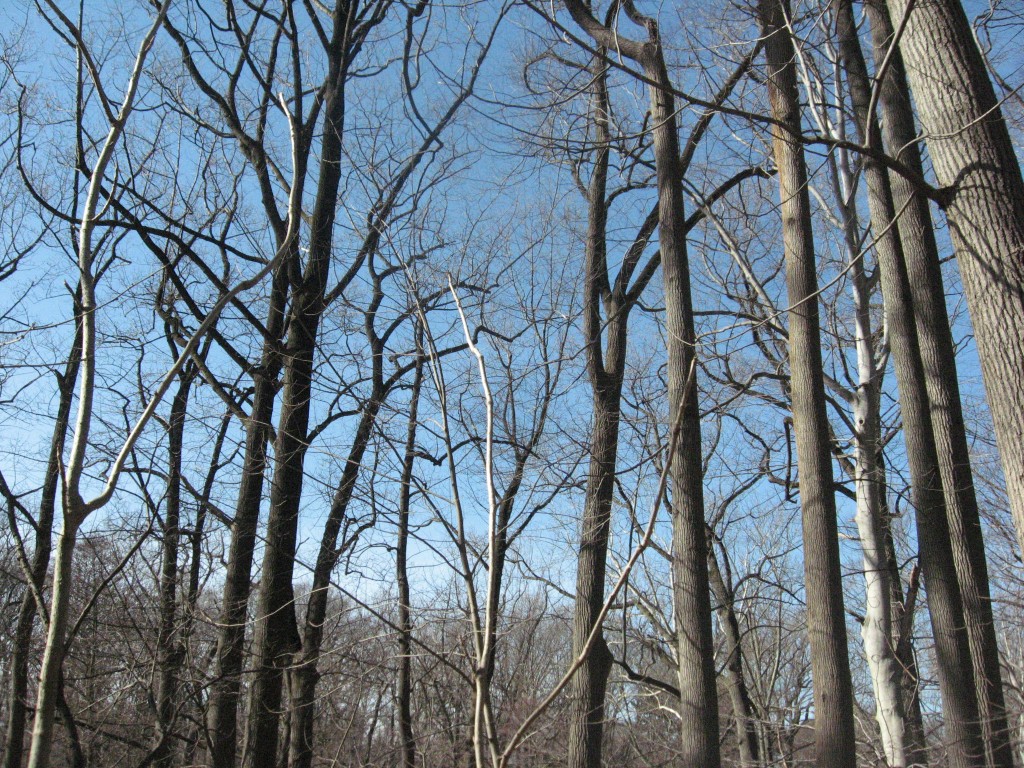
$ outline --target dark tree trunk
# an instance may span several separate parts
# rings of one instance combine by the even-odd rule
[[[295,609],[293,582],[299,511],[303,486],[314,360],[319,326],[325,306],[325,295],[332,252],[334,224],[341,173],[340,163],[345,112],[345,86],[351,15],[356,8],[343,3],[335,9],[328,54],[329,66],[324,92],[324,125],[319,160],[319,179],[310,219],[309,259],[293,297],[284,356],[286,360],[279,425],[275,443],[274,470],[254,636],[255,672],[248,697],[249,707],[243,765],[247,768],[274,768],[277,757],[284,672],[301,646]],[[317,594],[315,583],[310,606]]]
[[[176,717],[180,668],[184,658],[184,652],[178,632],[180,628],[176,621],[178,574],[178,558],[181,518],[181,475],[185,420],[193,374],[186,370],[181,376],[181,380],[172,402],[168,422],[168,464],[162,532],[162,557],[159,587],[159,625],[157,642],[156,726],[155,743],[152,755],[153,764],[159,768],[167,768],[174,763],[175,755],[171,733]]]
[[[854,768],[856,761],[853,702],[844,613],[834,490],[825,404],[814,247],[806,165],[799,139],[801,128],[793,43],[788,29],[789,7],[787,0],[759,0],[758,8],[764,42],[772,116],[779,122],[772,130],[780,194],[788,294],[790,386],[797,451],[803,527],[805,581],[814,691],[816,757],[818,768]]]
[[[416,768],[416,745],[413,727],[412,702],[412,636],[411,593],[407,563],[413,476],[416,454],[416,438],[419,401],[423,378],[423,363],[421,359],[416,365],[409,407],[409,420],[403,458],[398,514],[399,518],[398,539],[396,545],[396,579],[398,591],[399,668],[396,694],[398,709],[398,721],[400,744],[401,768]]]
[[[284,309],[288,292],[286,264],[275,273],[267,324],[268,334],[255,380],[255,387],[247,430],[245,451],[226,569],[216,653],[215,673],[209,696],[208,733],[211,761],[215,768],[232,768],[235,764],[238,739],[238,708],[251,583],[251,574],[267,464],[267,453],[281,362],[278,346],[284,326]]]
[[[606,252],[607,199],[606,191],[609,160],[609,109],[605,63],[598,57],[594,64],[591,121],[595,132],[594,161],[588,192],[588,222],[584,294],[584,334],[593,408],[590,444],[590,458],[581,523],[573,627],[573,656],[581,655],[605,599],[606,561],[617,452],[627,312],[610,305],[607,329],[602,319],[602,300],[610,300]],[[602,634],[572,680],[570,691],[568,765],[572,768],[594,768],[602,764],[604,709],[607,681],[611,668],[611,656]],[[608,338],[608,350],[603,350],[605,331]]]

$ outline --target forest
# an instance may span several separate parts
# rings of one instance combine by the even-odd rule
[[[1024,4],[1005,0],[2,0],[0,25],[0,768],[947,768],[1024,768],[1024,85]]]

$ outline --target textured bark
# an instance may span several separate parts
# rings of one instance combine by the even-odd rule
[[[324,87],[324,124],[319,156],[319,178],[310,218],[309,258],[292,299],[284,357],[286,361],[279,424],[274,447],[274,469],[270,492],[270,505],[254,635],[255,672],[248,696],[248,718],[243,764],[246,768],[273,768],[277,759],[284,671],[301,647],[294,602],[293,581],[299,510],[302,495],[312,386],[313,364],[320,321],[326,307],[325,296],[332,253],[333,231],[341,172],[340,160],[345,111],[345,93],[351,14],[355,12],[355,4],[342,4],[335,9],[328,53],[329,66]]]
[[[1024,296],[1024,180],[987,71],[964,10],[957,0],[927,0],[909,5],[908,0],[888,0],[892,19],[901,19],[910,9],[900,46],[937,180],[949,189],[945,209],[967,297],[1019,545],[1024,549],[1024,412],[1020,406],[1024,398]]]
[[[888,336],[892,347],[918,524],[918,538],[937,652],[939,677],[954,764],[968,765],[979,756],[980,734],[976,720],[978,712],[974,696],[974,678],[966,635],[961,618],[962,604],[952,553],[934,437],[905,261],[895,222],[895,212],[886,168],[869,156],[862,158],[886,312]],[[857,38],[856,26],[849,0],[840,0],[837,14],[841,51],[845,63],[856,125],[862,144],[878,147],[882,142],[879,127],[869,114],[871,99],[870,81]]]
[[[25,577],[32,579],[41,595],[50,562],[56,498],[74,391],[80,365],[81,336],[79,323],[68,359],[62,374],[57,374],[59,399],[36,523],[35,543],[30,573]],[[32,589],[27,587],[20,603],[10,662],[11,676],[8,694],[7,723],[2,768],[21,768],[23,755],[27,717],[28,666],[31,653],[32,632],[38,608]]]
[[[806,166],[798,137],[801,128],[794,59],[795,53],[788,29],[789,6],[787,0],[759,0],[758,6],[765,51],[772,116],[782,125],[773,126],[773,144],[779,182],[788,297],[790,384],[799,473],[803,528],[805,580],[814,693],[816,759],[819,768],[854,768],[856,760],[852,689],[847,648],[829,434],[825,405],[813,235]]]
[[[954,344],[946,309],[939,254],[927,201],[903,176],[890,172],[894,209],[901,212],[898,227],[906,262],[941,477],[953,552],[962,596],[984,737],[992,766],[1012,766],[997,640],[992,613],[987,563],[958,384]],[[885,146],[918,175],[923,169],[902,56],[896,50],[891,57],[880,98]],[[884,60],[894,34],[887,9],[881,0],[867,3],[877,66]]]
[[[267,462],[267,451],[277,390],[277,379],[282,364],[277,344],[284,327],[284,310],[287,294],[287,270],[281,267],[275,275],[267,321],[268,337],[265,341],[260,365],[257,371],[253,398],[246,435],[246,444],[225,575],[217,644],[215,674],[209,696],[207,725],[211,762],[217,768],[231,768],[235,764],[238,739],[238,709],[253,561]]]

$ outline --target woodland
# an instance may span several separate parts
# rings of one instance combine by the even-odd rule
[[[1024,291],[1024,5],[1010,0],[2,0],[0,21],[0,768],[771,768],[1021,768],[1024,764]]]

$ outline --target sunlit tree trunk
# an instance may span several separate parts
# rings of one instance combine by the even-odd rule
[[[1024,550],[1024,411],[1024,334],[1024,225],[1024,180],[992,86],[964,10],[958,0],[931,0],[915,3],[904,0],[888,0],[892,20],[908,19],[899,44],[938,183],[948,187],[944,206],[967,298],[1019,543]]]
[[[81,321],[76,323],[75,339],[63,372],[57,374],[59,398],[36,522],[35,544],[30,574],[26,574],[41,595],[49,567],[52,550],[52,540],[57,494],[71,408],[80,365],[81,347]],[[7,725],[4,746],[2,768],[21,768],[28,710],[27,700],[29,677],[28,671],[34,622],[38,612],[36,597],[31,586],[27,586],[20,604],[10,660],[11,679],[8,694]]]

